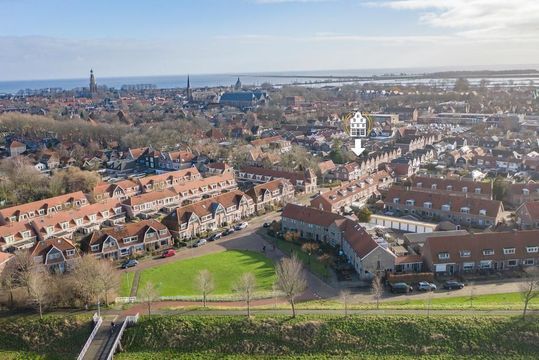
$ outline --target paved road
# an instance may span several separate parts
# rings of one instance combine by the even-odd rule
[[[377,310],[373,309],[369,310],[348,309],[348,314],[353,315],[456,315],[460,316],[469,315],[509,316],[518,316],[522,314],[522,310],[475,310],[471,309],[455,310],[427,310],[411,309]],[[187,309],[183,310],[177,309],[157,309],[151,313],[166,315],[170,314],[181,315],[236,316],[245,315],[246,309],[225,309],[221,310],[217,309],[205,310]],[[344,309],[312,309],[304,310],[296,310],[297,315],[344,315]],[[251,309],[252,315],[291,315],[291,309]],[[529,310],[528,315],[539,315],[539,310]]]

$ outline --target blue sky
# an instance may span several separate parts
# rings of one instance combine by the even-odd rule
[[[91,66],[102,76],[158,75],[196,73],[259,72],[298,70],[388,68],[523,64],[535,63],[539,57],[539,0],[387,0],[374,1],[352,0],[128,0],[0,0],[0,80],[60,78],[83,77]]]

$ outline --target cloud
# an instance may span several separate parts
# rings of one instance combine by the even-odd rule
[[[455,35],[467,38],[480,40],[499,41],[511,40],[520,41],[539,41],[539,1],[535,0],[396,0],[392,1],[368,2],[364,4],[369,6],[390,8],[396,10],[411,10],[420,12],[419,21],[431,27],[453,29]]]

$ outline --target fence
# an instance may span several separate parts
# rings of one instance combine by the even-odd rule
[[[77,360],[82,360],[84,357],[90,345],[93,340],[103,321],[101,317],[96,314],[98,313],[94,313],[93,318],[94,327],[83,348],[82,349],[77,358]]]
[[[133,325],[137,323],[139,318],[139,314],[138,313],[134,316],[126,316],[126,317],[110,349],[110,351],[107,357],[107,360],[112,360],[117,348],[119,345],[124,332],[126,327],[129,326]]]
[[[243,301],[243,299],[240,295],[232,294],[218,295],[208,296],[206,299],[207,302],[220,302],[239,301]],[[183,296],[162,296],[158,299],[161,301],[185,301],[196,302],[203,301],[203,297],[198,295],[194,296]],[[262,292],[256,293],[252,296],[252,300],[267,299],[283,296],[283,293],[279,291],[273,292]],[[142,300],[135,297],[119,297],[115,298],[115,303],[131,303],[142,302]]]

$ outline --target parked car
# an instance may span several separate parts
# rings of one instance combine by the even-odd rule
[[[271,225],[271,223],[267,222],[266,221],[263,225],[264,228],[269,228]]]
[[[164,258],[170,257],[175,255],[176,253],[177,252],[173,249],[167,249],[169,250],[165,250],[162,254],[161,257]]]
[[[222,236],[227,236],[235,232],[234,228],[230,228],[226,230],[222,233]]]
[[[138,261],[134,259],[130,259],[125,261],[121,264],[121,268],[123,269],[126,269],[138,265]]]
[[[216,233],[215,233],[210,236],[207,240],[209,241],[213,241],[217,240],[221,238],[223,234],[220,232]]]
[[[401,283],[397,283],[391,284],[391,292],[394,293],[408,293],[413,291],[413,287],[403,282],[399,282]]]
[[[464,288],[464,283],[458,282],[459,281],[449,280],[451,281],[446,281],[443,286],[444,289],[451,290],[461,289]]]
[[[194,243],[193,246],[194,247],[199,247],[206,244],[207,242],[207,240],[205,239],[200,239]]]
[[[239,224],[238,224],[234,227],[236,231],[242,230],[246,228],[248,225],[248,223],[247,222],[243,222]]]
[[[418,283],[417,290],[420,291],[433,291],[437,289],[437,287],[434,283],[430,283],[425,281],[422,281]]]

